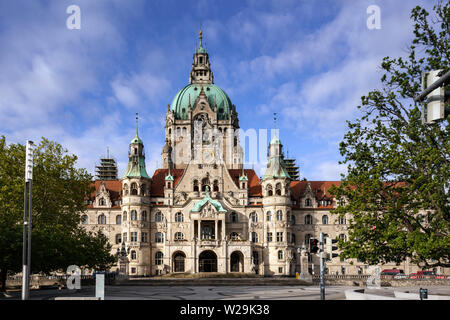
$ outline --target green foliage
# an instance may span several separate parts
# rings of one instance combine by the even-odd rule
[[[60,269],[64,270],[71,264],[89,268],[104,269],[108,268],[116,261],[110,253],[111,246],[103,234],[88,232],[80,225],[82,212],[86,209],[84,202],[85,196],[92,192],[91,181],[92,177],[83,169],[75,168],[77,157],[69,154],[61,145],[43,138],[34,152],[33,186],[32,201],[32,247],[31,266],[32,272],[42,272],[46,273]],[[24,194],[25,146],[20,144],[6,144],[6,140],[3,135],[0,139],[0,271],[21,272],[22,258],[22,235]]]
[[[374,90],[362,97],[362,116],[353,122],[348,122],[349,129],[340,145],[340,152],[349,168],[340,186],[331,191],[340,199],[346,199],[346,203],[335,211],[338,215],[350,215],[349,238],[347,242],[340,241],[341,256],[348,258],[357,258],[366,263],[373,264],[391,262],[400,263],[408,257],[414,263],[424,268],[438,266],[450,267],[450,222],[449,203],[450,159],[449,118],[437,124],[422,124],[420,106],[412,99],[421,92],[421,75],[423,71],[442,69],[446,72],[450,69],[450,3],[439,4],[434,7],[436,16],[430,23],[428,11],[418,6],[412,10],[411,18],[414,22],[414,39],[409,49],[408,58],[384,58],[381,65],[383,72],[381,82],[384,87],[380,90]]]

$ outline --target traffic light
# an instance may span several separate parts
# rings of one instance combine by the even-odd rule
[[[327,237],[326,240],[326,248],[325,250],[327,254],[327,259],[330,260],[333,258],[338,257],[338,255],[337,253],[333,253],[333,251],[338,250],[338,248],[337,246],[333,246],[333,244],[335,244],[339,241],[336,239],[332,239],[329,237]]]
[[[310,242],[310,252],[313,253],[317,253],[318,249],[319,251],[318,243],[318,239],[311,239]]]

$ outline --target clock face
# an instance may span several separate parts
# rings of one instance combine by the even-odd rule
[[[215,156],[213,150],[209,149],[203,149],[202,154],[203,163],[209,164],[207,163],[213,163],[215,158]]]

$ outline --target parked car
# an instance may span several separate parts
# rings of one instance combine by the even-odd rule
[[[381,275],[391,275],[395,276],[397,275],[404,274],[403,270],[399,269],[384,269],[383,271],[382,269]]]
[[[435,279],[447,279],[447,276],[442,274],[436,274],[435,277]]]
[[[435,275],[434,271],[430,270],[423,270],[421,271],[416,272],[418,273],[413,273],[409,275],[409,278],[412,279],[420,279],[426,277],[434,277]]]
[[[404,273],[400,273],[396,275],[395,274],[394,279],[404,279],[408,278],[407,275],[403,274]]]

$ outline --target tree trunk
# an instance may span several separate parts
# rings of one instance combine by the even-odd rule
[[[6,292],[6,286],[7,274],[7,270],[3,268],[1,269],[0,270],[0,279],[1,285],[0,292]]]

